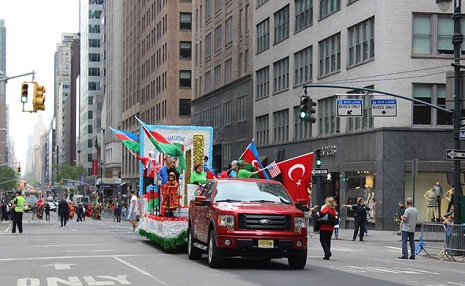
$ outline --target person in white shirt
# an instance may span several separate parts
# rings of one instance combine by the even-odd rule
[[[138,199],[136,195],[135,196],[135,192],[132,188],[130,191],[131,198],[130,201],[128,220],[132,225],[132,231],[130,231],[130,233],[136,231],[137,225],[136,216],[138,212]]]

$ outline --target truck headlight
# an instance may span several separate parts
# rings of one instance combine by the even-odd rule
[[[300,232],[301,229],[306,227],[305,222],[305,218],[301,217],[295,217],[294,220],[294,232]]]
[[[235,220],[233,215],[220,215],[218,218],[219,222],[217,223],[221,226],[224,226],[229,230],[231,231],[235,229]]]

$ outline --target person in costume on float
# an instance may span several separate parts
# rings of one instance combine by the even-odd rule
[[[202,164],[198,163],[194,165],[194,172],[191,174],[190,181],[191,184],[197,184],[202,185],[206,183],[207,181],[206,172],[203,171],[203,169]]]
[[[238,168],[237,174],[237,178],[250,178],[254,175],[255,175],[264,170],[265,169],[259,169],[255,171],[251,172],[245,169],[247,164],[245,161],[241,160],[239,160],[237,164]]]
[[[180,197],[178,191],[179,184],[176,179],[177,179],[174,172],[169,172],[169,178],[167,182],[161,186],[162,194],[162,201],[161,216],[174,217],[174,212],[179,206],[179,199]]]

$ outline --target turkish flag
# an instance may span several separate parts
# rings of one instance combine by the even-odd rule
[[[208,170],[207,169],[206,174],[207,179],[215,179],[219,177],[210,171]]]
[[[281,173],[283,184],[293,199],[294,200],[301,199],[305,199],[309,205],[310,201],[308,191],[309,185],[311,181],[312,174],[313,158],[313,153],[308,153],[303,155],[299,156],[277,163]]]

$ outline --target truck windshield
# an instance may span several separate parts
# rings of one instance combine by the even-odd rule
[[[230,201],[253,202],[268,202],[290,204],[292,201],[289,195],[283,186],[275,183],[239,182],[226,182],[218,184],[216,194],[214,200],[215,202],[220,201]]]

